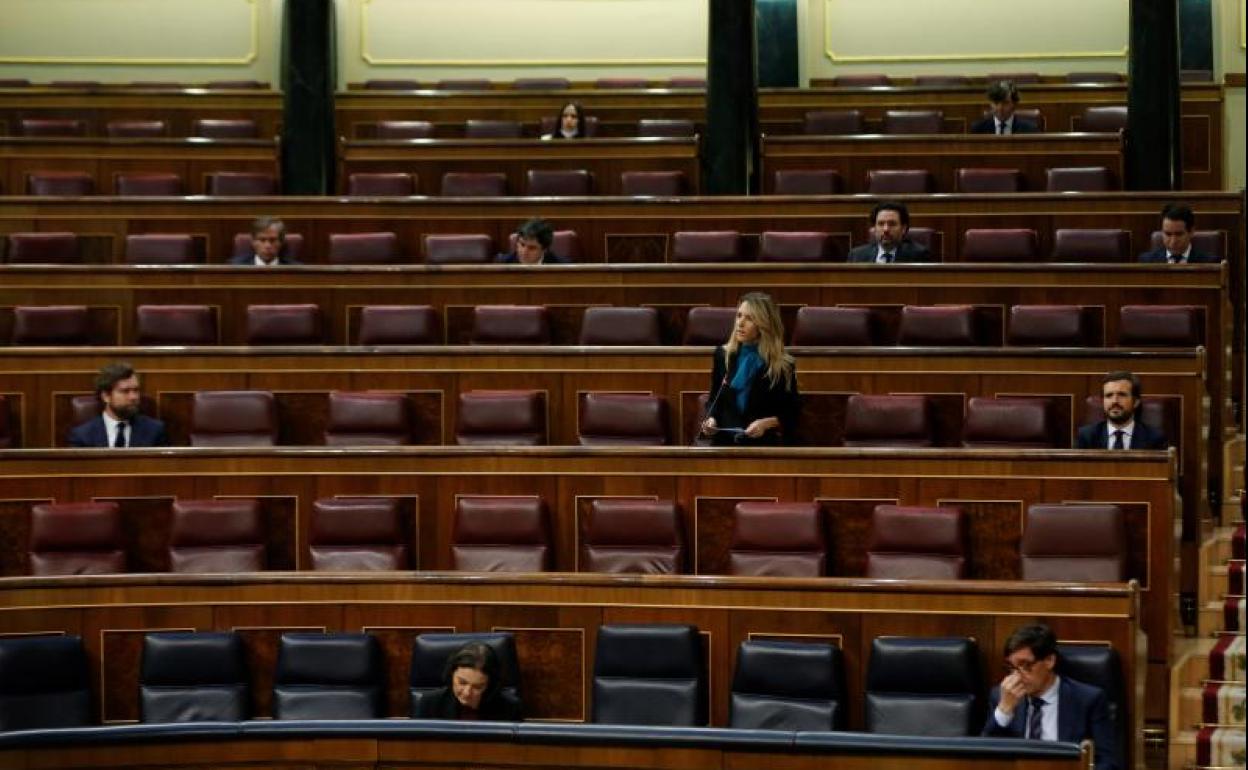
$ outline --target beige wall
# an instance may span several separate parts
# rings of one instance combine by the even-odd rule
[[[1214,58],[1216,71],[1215,76],[1224,80],[1228,74],[1237,74],[1241,83],[1239,87],[1226,89],[1224,144],[1224,154],[1226,166],[1226,188],[1230,190],[1240,190],[1245,188],[1245,145],[1248,141],[1245,129],[1245,90],[1242,83],[1245,71],[1245,0],[1214,0]]]

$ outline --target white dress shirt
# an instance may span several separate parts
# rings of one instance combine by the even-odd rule
[[[1030,709],[1029,699],[1024,699],[1015,706],[1024,710],[1024,738],[1053,741],[1058,740],[1058,718],[1060,677],[1055,675],[1050,687],[1038,696],[1044,703],[1041,714],[1041,736],[1035,736],[1027,735],[1029,716],[1026,712]],[[1000,727],[1008,727],[1014,715],[1006,715],[998,705],[994,712],[994,719]]]
[[[1192,246],[1190,242],[1187,248],[1179,257],[1181,257],[1174,263],[1181,264],[1185,264],[1189,262]],[[1167,261],[1169,262],[1171,257],[1173,256],[1173,253],[1167,250]]]
[[[107,438],[107,447],[114,447],[116,440],[119,427],[123,422],[114,418],[106,412],[102,412],[102,416],[105,426]],[[129,421],[124,421],[127,427],[125,438],[125,446],[129,447],[131,442],[133,426]]]
[[[1106,422],[1107,434],[1106,449],[1113,449],[1115,438],[1115,433],[1121,429],[1123,436],[1124,449],[1131,449],[1134,429],[1134,419],[1125,425],[1118,426],[1111,422]]]
[[[1002,135],[1009,135],[1013,133],[1013,128],[1014,116],[1012,115],[1004,121],[994,117],[995,127],[995,133]]]
[[[886,249],[882,246],[877,244],[877,255],[875,261],[878,264],[887,264],[891,261],[884,255],[892,253],[892,257],[891,262],[896,262],[898,249],[896,246],[890,251]]]

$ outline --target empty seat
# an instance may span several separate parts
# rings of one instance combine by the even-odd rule
[[[139,700],[141,721],[146,723],[217,722],[240,722],[249,719],[251,694],[242,638],[231,632],[155,632],[144,634],[139,682]]]
[[[216,345],[219,341],[216,309],[207,305],[141,305],[136,308],[135,335],[137,343],[143,345]]]
[[[831,110],[807,112],[804,117],[804,133],[808,135],[846,135],[863,133],[863,118],[860,110],[852,109],[845,110]]]
[[[1046,190],[1050,192],[1103,192],[1117,189],[1117,185],[1114,175],[1110,169],[1105,167],[1067,167],[1065,168],[1050,168],[1046,170]]]
[[[425,236],[425,261],[429,264],[488,264],[494,260],[495,250],[491,237],[483,234],[441,234]]]
[[[1119,506],[1106,504],[1051,505],[1037,504],[1028,507],[1020,548],[1022,580],[1077,582],[1120,582],[1126,579],[1126,536],[1123,513]]]
[[[1082,346],[1090,344],[1087,318],[1083,308],[1073,305],[1015,305],[1010,308],[1007,325],[1007,341],[1009,345],[1024,346]]]
[[[9,264],[68,264],[81,262],[81,258],[78,236],[71,232],[16,232],[8,234],[6,259]]]
[[[668,410],[666,400],[659,396],[649,393],[611,393],[590,392],[580,394],[578,424],[579,444],[588,446],[605,445],[658,446],[668,444]]]
[[[1012,81],[1016,84],[1033,84],[1041,82],[1041,77],[1039,73],[1033,72],[1000,72],[998,73],[990,73],[985,76],[985,80],[989,83],[1004,80]]]
[[[1119,83],[1124,81],[1125,77],[1121,74],[1116,72],[1094,71],[1086,71],[1084,72],[1075,72],[1067,73],[1066,80],[1069,83]]]
[[[593,175],[590,171],[582,169],[529,169],[526,173],[526,194],[530,196],[587,196],[593,193]]]
[[[1075,229],[1063,228],[1055,231],[1053,257],[1054,261],[1067,262],[1111,262],[1122,261],[1130,257],[1130,232],[1122,229]]]
[[[216,139],[250,139],[258,137],[258,126],[255,120],[248,118],[233,118],[229,119],[194,119],[191,124],[191,136]]]
[[[548,345],[552,341],[548,310],[543,306],[489,305],[473,307],[471,344],[486,345]]]
[[[797,346],[864,346],[874,344],[871,312],[868,308],[854,307],[827,307],[805,306],[798,310],[794,326],[791,344]]]
[[[373,173],[353,173],[348,176],[347,196],[411,196],[415,194],[417,188],[414,174],[398,172],[377,172]]]
[[[874,87],[891,86],[891,81],[887,75],[880,73],[861,73],[857,74],[838,75],[834,77],[833,81],[836,87]]]
[[[844,729],[846,724],[846,703],[844,667],[840,648],[832,644],[761,640],[745,640],[738,647],[729,704],[729,727],[739,729],[758,729],[821,732]]]
[[[729,557],[729,573],[740,576],[795,577],[821,577],[827,573],[827,545],[819,507],[816,503],[756,502],[738,502],[734,508],[732,536]]]
[[[687,179],[683,171],[625,171],[620,174],[621,195],[637,197],[652,196],[677,196],[685,194],[688,188]]]
[[[20,635],[0,639],[0,732],[86,726],[92,722],[91,690],[87,658],[80,637],[71,635],[31,636]]]
[[[193,396],[191,446],[220,447],[255,447],[276,445],[278,436],[276,404],[271,391],[199,391]]]
[[[695,307],[690,309],[686,317],[685,328],[682,339],[682,345],[719,345],[725,343],[733,332],[737,309],[733,307]]]
[[[275,195],[279,192],[277,180],[272,174],[253,172],[215,172],[207,175],[207,194],[213,196],[266,196]]]
[[[954,507],[928,507],[877,505],[873,511],[866,557],[866,577],[875,579],[934,580],[960,579],[966,576],[966,553],[967,521],[962,509]]]
[[[671,500],[620,499],[595,499],[580,523],[580,542],[578,571],[603,573],[680,574],[685,571],[685,544],[679,509]]]
[[[400,256],[398,237],[395,232],[380,232],[348,233],[330,233],[328,258],[329,264],[348,265],[389,264],[397,262]]]
[[[2,78],[0,81],[0,88],[21,88],[31,86],[31,80],[23,78]]]
[[[930,447],[934,445],[933,431],[927,398],[921,395],[870,395],[856,394],[849,397],[847,405],[844,446]]]
[[[395,498],[377,497],[333,497],[319,499],[314,502],[310,521],[309,548],[312,569],[316,571],[384,571],[410,569],[409,554],[398,502]]]
[[[559,77],[523,77],[512,80],[511,88],[519,90],[561,90],[570,88],[571,84],[567,78]]]
[[[840,174],[832,169],[782,169],[774,172],[773,179],[774,195],[828,195],[839,194],[844,191],[844,181]]]
[[[126,569],[126,554],[120,514],[116,502],[101,503],[35,504],[31,510],[29,552],[30,574],[38,576],[55,575],[110,574],[124,573]]]
[[[379,719],[385,716],[386,692],[386,670],[384,653],[376,638],[367,633],[284,633],[279,643],[272,698],[273,718],[279,720]]]
[[[674,76],[667,79],[667,87],[675,89],[701,89],[706,87],[707,82],[704,77],[694,76]]]
[[[206,82],[205,87],[209,89],[257,90],[267,90],[270,83],[252,80],[214,80]]]
[[[674,234],[670,261],[685,263],[713,263],[741,261],[743,253],[740,234],[735,231],[707,231],[703,232],[679,231]]]
[[[845,256],[838,251],[836,242],[831,233],[823,232],[794,232],[769,231],[761,233],[760,242],[759,262],[822,262]]]
[[[522,134],[522,128],[519,121],[483,119],[470,119],[465,121],[464,134],[465,138],[474,139],[520,138]]]
[[[479,390],[459,393],[455,442],[460,445],[535,446],[547,444],[547,425],[544,392],[532,390]]]
[[[977,735],[982,727],[982,694],[984,690],[978,652],[973,639],[961,638],[879,637],[873,640],[866,674],[865,725],[867,732],[942,737]]]
[[[13,344],[38,346],[61,345],[83,345],[89,343],[91,330],[88,309],[80,305],[61,306],[18,306],[14,308]]]
[[[231,573],[263,571],[266,567],[266,536],[259,506],[255,500],[245,499],[224,500],[179,500],[174,503],[168,549],[170,571],[177,573]]]
[[[127,235],[125,245],[125,261],[130,264],[186,264],[202,261],[193,238],[190,234],[175,234],[153,233]]]
[[[977,228],[965,230],[961,255],[966,262],[1035,262],[1039,257],[1038,235],[1035,230],[1018,228]]]
[[[511,632],[470,632],[466,633],[422,633],[413,640],[409,681],[409,693],[411,698],[410,715],[417,719],[422,713],[422,701],[446,685],[446,665],[451,656],[469,644],[480,644],[490,648],[498,664],[498,697],[511,703],[512,711],[521,711],[520,672],[514,636]]]
[[[1201,307],[1188,305],[1125,305],[1120,307],[1118,341],[1118,347],[1194,347],[1204,343],[1203,314]]]
[[[874,195],[917,194],[931,193],[935,191],[935,179],[931,172],[925,169],[877,169],[867,171],[867,193]]]
[[[248,305],[246,311],[246,342],[250,345],[312,345],[322,343],[322,323],[320,306],[313,304],[284,304],[280,305]]]
[[[441,326],[437,312],[433,307],[425,305],[372,305],[361,308],[359,319],[358,345],[423,345],[440,344],[442,340]]]
[[[17,439],[10,415],[10,405],[4,396],[0,394],[0,449],[14,448]]]
[[[364,90],[417,90],[421,87],[419,81],[412,79],[369,79],[363,82]]]
[[[434,126],[430,121],[410,120],[383,120],[376,123],[376,135],[378,139],[392,140],[397,139],[415,139],[432,138],[434,134]]]
[[[404,446],[412,443],[412,423],[407,396],[402,393],[332,391],[329,395],[329,416],[324,435],[325,444],[331,446]]]
[[[1111,133],[1126,129],[1128,124],[1128,107],[1124,105],[1099,105],[1085,108],[1083,112],[1080,127],[1084,132],[1102,132]]]
[[[81,137],[87,135],[87,126],[86,121],[78,119],[50,118],[24,118],[19,121],[20,135],[28,137]]]
[[[911,346],[972,346],[978,344],[975,329],[975,308],[969,305],[933,306],[907,306],[902,307],[897,344]]]
[[[611,90],[616,89],[644,89],[649,87],[649,81],[644,78],[622,77],[599,77],[594,82],[594,88]]]
[[[938,134],[943,132],[944,113],[940,110],[885,110],[883,118],[882,128],[884,134],[893,135]]]
[[[970,80],[967,76],[959,75],[915,75],[913,82],[914,86],[927,87],[944,87],[948,88],[957,87],[964,87],[970,85]]]
[[[184,193],[183,181],[180,175],[173,173],[132,173],[128,174],[118,174],[115,178],[115,191],[118,196],[128,197],[147,196],[178,196]]]
[[[456,500],[451,545],[452,569],[462,571],[499,572],[541,572],[552,568],[552,555],[550,525],[545,504],[539,497],[513,496],[489,497],[457,496]]]
[[[66,171],[36,171],[27,175],[26,182],[27,193],[34,196],[48,196],[71,197],[93,195],[95,186],[93,175],[84,172]]]
[[[972,397],[967,402],[963,433],[963,446],[973,448],[1051,448],[1059,445],[1055,438],[1053,404],[1049,398],[1013,397]]]
[[[470,79],[443,79],[436,82],[435,87],[438,90],[490,90],[492,87],[492,83],[489,79],[472,78]]]
[[[88,90],[95,89],[103,84],[97,80],[52,80],[48,85],[55,88],[68,88]]]
[[[506,175],[502,173],[482,172],[448,172],[442,175],[440,195],[446,197],[501,197],[507,195],[507,186]]]
[[[1099,688],[1104,692],[1108,714],[1118,743],[1117,757],[1128,756],[1127,740],[1130,733],[1127,716],[1128,691],[1125,685],[1120,656],[1114,648],[1103,644],[1058,644],[1056,673]]]
[[[1039,132],[1045,132],[1047,125],[1046,118],[1040,110],[1035,108],[1024,108],[1020,109],[1016,109],[1014,113],[1017,118],[1028,120],[1035,124]]]
[[[147,120],[111,120],[107,122],[105,129],[106,136],[116,138],[154,138],[163,137],[168,134],[168,125],[165,120],[155,119]]]
[[[696,135],[696,126],[694,121],[686,119],[640,119],[637,125],[637,137],[666,137],[677,138],[692,137]]]
[[[959,168],[956,173],[957,187],[958,192],[965,193],[1011,193],[1023,191],[1023,176],[1021,170],[1014,168]]]
[[[598,630],[593,672],[591,722],[603,724],[623,724],[679,727],[706,726],[708,719],[706,671],[701,641],[696,626],[656,624],[639,625],[602,625]]]
[[[579,343],[585,345],[645,346],[662,344],[658,311],[651,307],[591,307],[586,310],[582,320]]]

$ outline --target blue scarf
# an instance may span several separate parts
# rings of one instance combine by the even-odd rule
[[[757,345],[744,344],[739,347],[737,355],[737,367],[730,384],[736,392],[736,402],[739,410],[744,413],[748,401],[749,387],[755,376],[764,366],[763,358],[759,355]]]

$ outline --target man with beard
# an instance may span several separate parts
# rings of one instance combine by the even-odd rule
[[[873,263],[878,264],[936,262],[925,247],[908,239],[909,223],[909,212],[905,204],[897,201],[882,201],[873,207],[870,216],[874,241],[854,248],[848,254],[847,261],[851,263]]]
[[[129,363],[116,362],[105,365],[100,371],[95,382],[96,393],[102,405],[101,414],[69,431],[70,446],[82,448],[99,448],[156,447],[169,445],[164,422],[139,413],[141,394],[140,380]]]
[[[1141,399],[1141,386],[1138,378],[1131,372],[1120,371],[1107,374],[1102,380],[1102,406],[1107,419],[1081,428],[1076,436],[1075,449],[1165,449],[1168,445],[1166,437],[1158,431],[1135,419]]]

